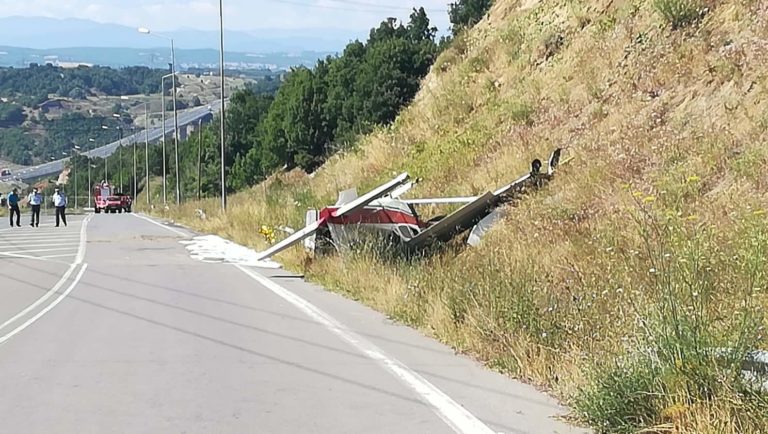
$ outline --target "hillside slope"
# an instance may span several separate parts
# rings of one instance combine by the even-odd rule
[[[169,212],[172,217],[257,247],[264,247],[255,230],[261,224],[301,226],[305,208],[334,202],[337,191],[357,185],[359,192],[404,170],[424,179],[413,195],[471,194],[496,187],[527,171],[528,162],[562,145],[574,159],[546,189],[523,201],[478,249],[452,249],[433,257],[411,262],[379,261],[374,253],[306,261],[298,248],[281,259],[305,270],[308,276],[422,329],[499,369],[547,388],[574,406],[581,419],[606,432],[630,432],[655,426],[651,432],[726,433],[768,431],[768,399],[750,388],[738,373],[739,360],[750,348],[765,347],[766,263],[768,256],[766,146],[768,119],[768,0],[696,2],[692,0],[497,1],[489,16],[441,55],[417,98],[392,126],[365,138],[356,152],[335,157],[311,177],[293,171],[232,198],[229,216],[216,215],[216,201],[191,204]],[[712,348],[732,348],[733,358],[714,358]],[[193,209],[203,207],[209,215],[206,221],[195,221]]]

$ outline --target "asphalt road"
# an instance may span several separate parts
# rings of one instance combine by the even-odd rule
[[[165,130],[166,135],[170,134],[173,141],[174,121],[172,112],[166,118],[165,128],[161,127],[150,129],[146,138],[144,131],[125,137],[121,140],[83,153],[85,155],[94,158],[103,158],[112,155],[121,146],[131,146],[134,142],[143,144],[146,140],[153,142],[162,138],[163,130]],[[11,176],[0,177],[0,181],[8,181],[17,178],[23,181],[61,173],[68,158],[59,160],[35,166],[27,167],[14,172]],[[219,113],[222,103],[218,100],[207,105],[178,112],[178,124],[179,128],[192,124],[212,113]]]
[[[492,372],[411,329],[394,324],[376,312],[310,284],[282,270],[255,269],[240,265],[202,262],[192,258],[180,241],[191,237],[187,230],[160,225],[135,214],[73,216],[68,227],[54,228],[47,216],[40,227],[0,228],[0,432],[17,433],[569,433],[586,432],[561,423],[555,418],[565,411],[538,391]]]

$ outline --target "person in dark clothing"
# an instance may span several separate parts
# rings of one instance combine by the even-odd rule
[[[8,206],[10,212],[10,216],[9,220],[10,222],[10,226],[13,227],[14,217],[14,213],[16,217],[16,226],[21,228],[20,221],[19,196],[16,189],[14,188],[7,198]]]

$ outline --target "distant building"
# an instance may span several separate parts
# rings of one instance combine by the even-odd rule
[[[47,114],[52,114],[56,115],[60,114],[65,109],[64,100],[62,99],[50,99],[38,105],[42,113]]]

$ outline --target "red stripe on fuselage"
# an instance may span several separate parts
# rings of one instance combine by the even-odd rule
[[[328,223],[337,224],[402,224],[419,225],[418,219],[411,214],[398,210],[386,208],[366,208],[338,217],[332,215],[336,208],[326,208],[320,211],[320,219],[326,219]]]

